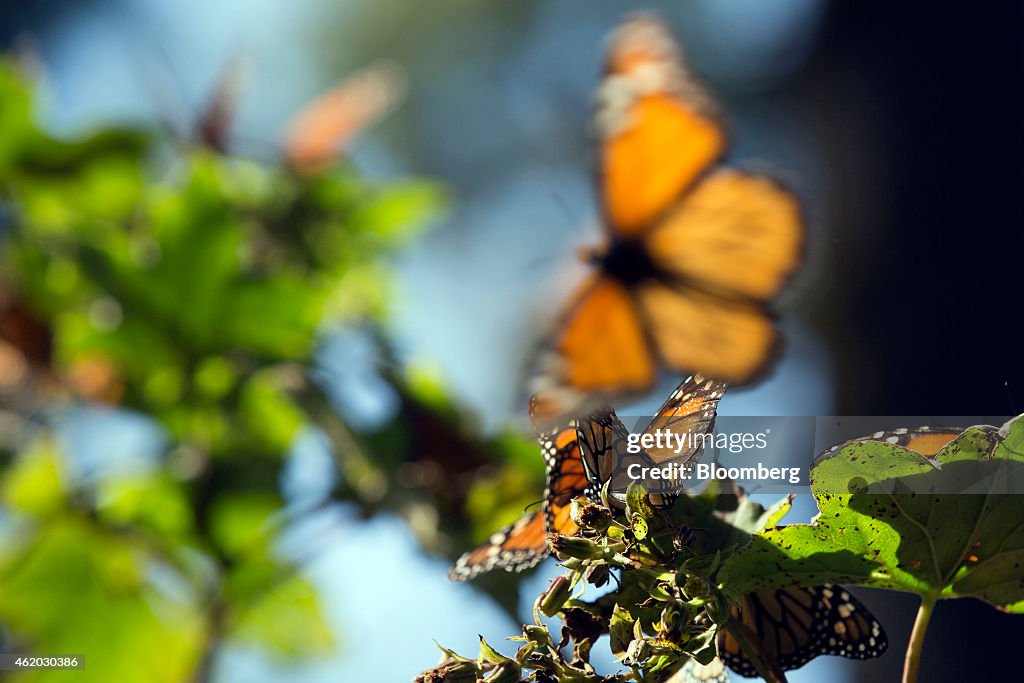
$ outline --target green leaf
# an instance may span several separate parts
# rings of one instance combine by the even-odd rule
[[[37,442],[31,447],[19,454],[12,467],[6,471],[0,484],[0,495],[4,504],[16,510],[34,515],[44,515],[56,511],[64,504],[65,490],[62,478],[60,457],[53,440],[45,439]]]
[[[167,539],[183,539],[193,532],[191,504],[180,483],[160,474],[112,477],[101,480],[97,487],[97,511],[101,519],[119,525],[135,525],[149,530]]]
[[[281,359],[307,360],[312,352],[316,333],[321,320],[327,292],[313,282],[297,278],[278,276],[271,280],[238,282],[226,293],[223,308],[219,310],[216,329],[219,347],[235,347]]]
[[[306,422],[306,415],[289,397],[270,371],[254,375],[243,387],[239,409],[240,415],[251,434],[265,452],[282,455],[292,444],[296,435]]]
[[[483,636],[478,636],[480,645],[480,661],[495,664],[500,664],[505,662],[512,661],[509,658],[503,655],[487,643]]]
[[[286,658],[296,658],[327,653],[334,647],[334,636],[323,614],[316,590],[305,578],[295,575],[279,581],[251,602],[238,609],[233,626],[229,630],[229,637],[242,642],[250,642],[266,648],[276,655]]]
[[[261,556],[265,554],[272,533],[275,529],[274,516],[280,509],[280,502],[272,494],[252,493],[223,494],[215,501],[211,514],[211,534],[220,549],[225,553],[232,556]]]
[[[756,531],[767,528],[778,526],[780,521],[789,513],[792,508],[792,503],[794,496],[791,494],[776,503],[766,510],[758,519],[756,523]]]
[[[624,656],[633,638],[635,619],[629,611],[616,603],[613,608],[613,613],[610,622],[610,645],[612,653],[620,659]]]
[[[765,530],[755,535],[750,544],[725,563],[718,579],[739,593],[793,585],[816,585],[829,582],[856,583],[948,597],[977,597],[1007,611],[1024,612],[1024,580],[1019,569],[1024,560],[1024,526],[1020,525],[1020,502],[1010,491],[1020,491],[1024,481],[1024,418],[1015,418],[999,429],[980,427],[968,429],[931,459],[896,445],[874,442],[854,443],[817,459],[811,473],[811,487],[821,512],[814,523]]]
[[[0,557],[0,579],[5,590],[0,591],[0,616],[35,653],[83,653],[87,664],[81,672],[38,671],[11,678],[16,681],[57,682],[73,679],[80,683],[139,680],[142,671],[147,681],[173,683],[191,679],[206,635],[204,620],[195,603],[186,595],[167,595],[149,582],[147,573],[157,559],[129,538],[107,533],[81,519],[60,516],[40,530],[24,551]]]
[[[437,185],[419,181],[393,185],[380,192],[369,201],[362,205],[352,218],[352,222],[362,229],[372,233],[380,239],[382,244],[392,247],[399,246],[407,242],[409,238],[419,233],[425,220],[439,211],[445,203],[445,194]]]

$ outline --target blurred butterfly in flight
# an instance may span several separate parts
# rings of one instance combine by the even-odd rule
[[[688,71],[679,48],[665,27],[653,17],[641,15],[626,20],[612,35],[603,80],[597,91],[598,185],[607,241],[588,255],[595,270],[576,292],[539,357],[530,388],[543,396],[542,412],[553,419],[582,414],[622,396],[650,390],[662,366],[678,371],[697,371],[732,384],[750,382],[770,363],[777,345],[777,332],[766,306],[799,264],[805,234],[798,199],[769,177],[718,167],[726,147],[726,134],[713,102]]]
[[[381,61],[345,79],[330,90],[312,101],[289,122],[284,139],[283,157],[290,167],[301,173],[313,173],[324,169],[336,162],[357,135],[392,109],[405,92],[405,72],[395,64]]]
[[[396,64],[389,62],[377,62],[347,77],[303,107],[288,123],[281,142],[281,156],[291,169],[301,174],[315,173],[329,168],[340,160],[358,135],[389,112],[404,95],[406,81],[405,72]],[[237,57],[226,64],[207,102],[194,125],[194,137],[196,141],[220,153],[227,153],[243,83],[243,61]]]

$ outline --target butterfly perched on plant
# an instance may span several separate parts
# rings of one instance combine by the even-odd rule
[[[515,572],[534,566],[549,554],[546,533],[555,532],[565,536],[577,535],[579,529],[570,516],[572,500],[582,497],[592,501],[599,501],[605,484],[611,484],[613,503],[622,499],[615,495],[615,477],[625,473],[626,428],[611,409],[607,408],[597,414],[570,423],[561,429],[543,430],[534,422],[547,473],[547,483],[541,508],[524,514],[519,520],[493,534],[488,541],[462,555],[451,569],[449,577],[454,580],[466,580],[488,571],[499,568]],[[676,432],[691,431],[709,431],[713,426],[716,407],[725,389],[724,385],[696,375],[683,381],[659,409],[644,432],[668,428]],[[655,463],[668,456],[655,451],[643,452],[642,456]],[[698,450],[671,456],[692,461],[701,455]],[[531,400],[531,416],[535,415],[537,403]],[[671,496],[664,496],[665,505],[670,504]]]
[[[620,508],[625,506],[625,491],[633,478],[629,476],[630,464],[659,467],[672,463],[683,466],[698,460],[703,453],[702,440],[688,439],[686,447],[678,451],[666,440],[661,447],[647,447],[634,454],[629,452],[629,432],[611,408],[603,408],[578,425],[579,445],[584,467],[591,481],[602,488],[607,502]],[[728,387],[724,382],[706,379],[698,373],[683,381],[658,410],[643,432],[653,434],[659,430],[682,436],[698,436],[711,433],[714,427],[718,403]],[[643,479],[643,483],[656,507],[670,507],[685,483],[680,479]]]
[[[546,538],[547,531],[572,536],[580,531],[570,515],[572,501],[581,497],[593,502],[605,501],[618,508],[624,504],[615,481],[624,473],[628,430],[609,407],[560,430],[538,433],[548,471],[548,484],[542,508],[527,514],[457,560],[449,575],[453,580],[466,580],[496,568],[519,572],[535,565],[549,554]],[[876,657],[887,649],[887,638],[879,623],[864,606],[842,587],[829,585],[809,588],[795,587],[743,595],[739,606],[731,608],[732,617],[749,628],[757,639],[765,656],[771,656],[783,671],[797,668],[819,655],[830,654],[858,658]],[[659,409],[644,431],[650,433],[659,428],[681,433],[701,434],[713,430],[717,406],[726,388],[725,384],[696,375],[683,381]],[[756,669],[728,631],[720,630],[717,641],[720,660],[742,676],[756,676]],[[671,461],[692,462],[700,457],[699,449],[682,451],[647,449],[640,456],[654,465]],[[683,680],[720,682],[727,678],[720,664],[706,667],[688,666]],[[680,488],[678,481],[673,492],[652,496],[652,503],[670,506]]]
[[[726,133],[713,102],[689,72],[669,31],[653,17],[640,15],[625,21],[612,36],[603,79],[597,91],[598,185],[607,241],[588,256],[595,270],[577,290],[538,359],[531,389],[544,395],[547,412],[554,417],[581,414],[621,396],[651,389],[661,366],[680,371],[697,371],[732,384],[752,381],[773,360],[778,336],[767,307],[800,262],[805,230],[798,200],[771,178],[716,166],[726,149]]]
[[[819,655],[835,655],[857,659],[875,658],[887,650],[888,639],[880,624],[866,607],[841,586],[828,584],[815,587],[794,587],[748,594],[741,597],[740,606],[731,608],[732,617],[747,627],[756,638],[763,656],[772,659],[783,672],[798,668]],[[735,637],[726,629],[721,629],[718,638],[718,656],[729,668],[746,678],[759,675],[752,662],[743,651]]]
[[[870,442],[879,442],[899,446],[913,451],[928,458],[932,458],[944,447],[965,431],[965,427],[940,427],[920,426],[909,428],[897,428],[879,431],[838,444],[833,446],[817,457],[816,461],[826,457],[850,444]]]

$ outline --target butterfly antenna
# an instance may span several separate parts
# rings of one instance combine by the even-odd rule
[[[1006,392],[1008,401],[1010,406],[1011,415],[1017,415],[1018,411],[1012,392],[1009,385],[1009,381],[1005,379],[1004,384],[1004,388]]]
[[[528,512],[532,508],[543,503],[545,500],[541,499],[530,503],[524,507],[523,512],[524,513]]]

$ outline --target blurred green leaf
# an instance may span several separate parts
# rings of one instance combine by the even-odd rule
[[[265,282],[239,282],[225,293],[224,306],[218,313],[217,338],[222,347],[235,347],[284,360],[308,360],[312,352],[317,329],[321,322],[327,291],[313,282],[282,275]]]
[[[132,525],[147,529],[167,539],[183,539],[191,536],[193,532],[191,504],[180,483],[159,474],[123,476],[104,479],[97,485],[97,511],[102,519],[116,525]]]
[[[14,463],[3,475],[2,484],[2,498],[4,505],[26,513],[39,516],[55,512],[63,506],[65,494],[59,455],[54,442],[49,439],[42,439],[19,454]]]
[[[210,524],[212,537],[214,541],[223,552],[230,556],[240,556],[251,555],[259,557],[267,554],[269,541],[277,526],[273,516],[280,511],[280,503],[274,495],[253,492],[228,494],[220,496],[213,505]]]
[[[290,658],[328,653],[334,646],[334,636],[323,614],[315,587],[302,577],[296,575],[279,582],[252,602],[239,610],[234,623],[229,632],[230,638],[244,643],[249,642],[265,647],[278,656]]]
[[[173,683],[189,679],[199,657],[206,629],[200,611],[189,597],[164,593],[148,580],[153,559],[127,539],[108,534],[83,521],[65,517],[45,526],[26,550],[14,556],[0,557],[0,576],[5,590],[0,591],[0,617],[25,639],[34,653],[80,653],[86,656],[86,668],[69,675],[81,683],[138,680]],[[68,671],[34,671],[14,676],[10,680],[40,682],[67,681]]]
[[[252,377],[243,388],[239,407],[241,416],[253,437],[265,452],[283,454],[290,448],[296,436],[307,420],[306,415],[292,400],[271,374],[263,373]]]

